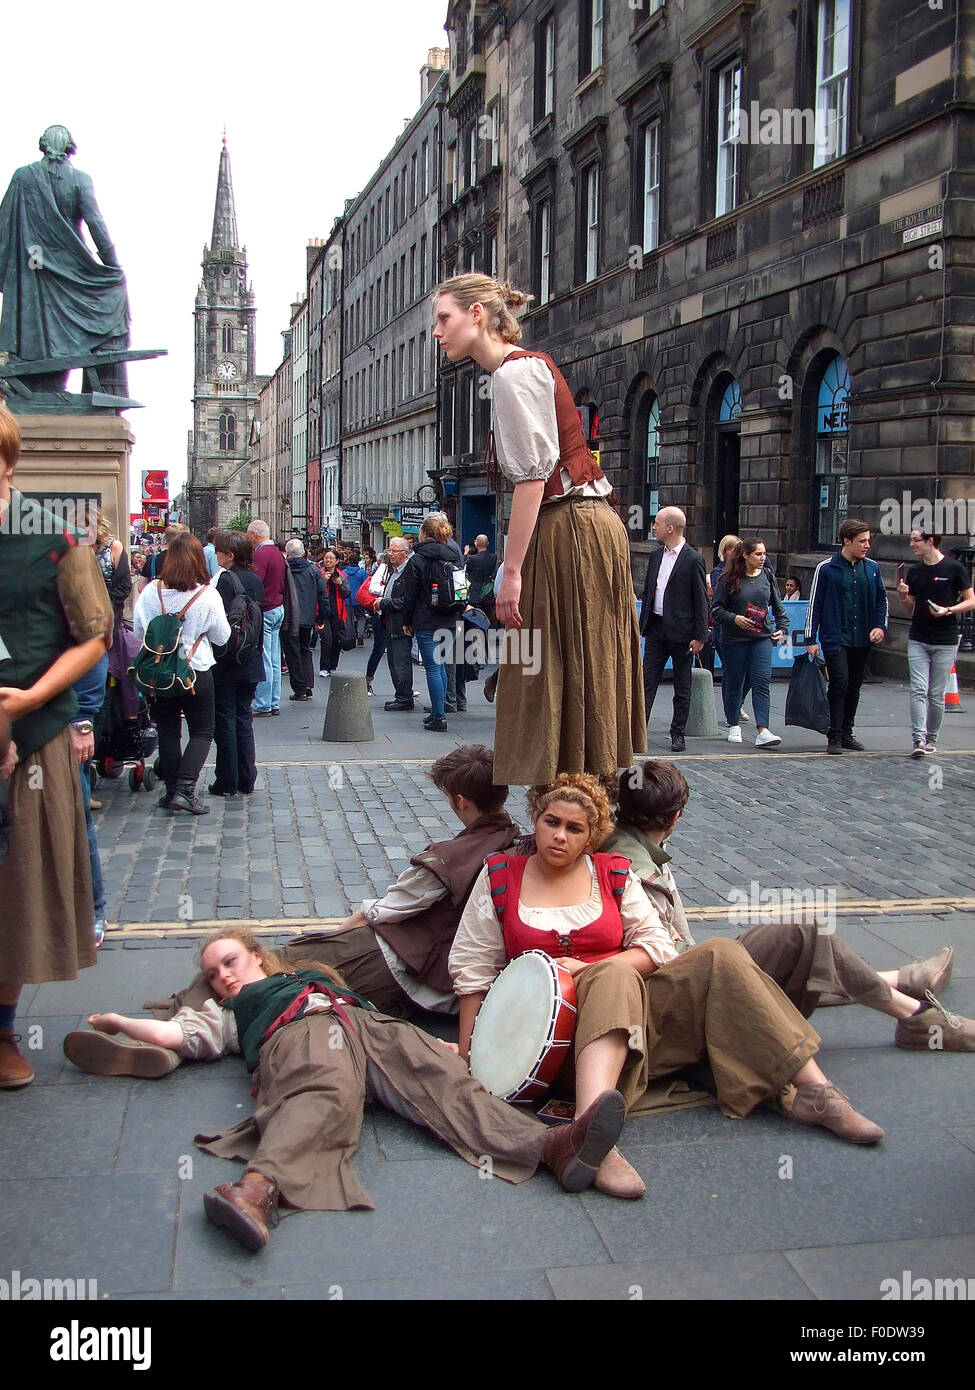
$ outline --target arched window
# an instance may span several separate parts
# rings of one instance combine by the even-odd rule
[[[848,510],[848,449],[849,429],[847,399],[850,389],[850,377],[845,361],[840,355],[834,353],[826,361],[819,384],[816,399],[813,516],[813,544],[821,549],[838,545],[838,529]]]
[[[740,421],[742,401],[739,383],[730,373],[723,372],[715,379],[708,397],[706,450],[707,465],[705,475],[712,493],[713,503],[712,524],[714,545],[722,535],[738,532],[740,499]]]
[[[232,352],[234,348],[233,341],[233,327],[225,323],[222,327],[222,352],[227,353]]]
[[[740,388],[736,379],[732,377],[729,380],[720,402],[718,412],[718,423],[730,423],[739,419],[741,412],[741,397]]]
[[[642,508],[642,538],[649,538],[654,518],[660,506],[659,489],[660,441],[659,437],[660,409],[659,400],[655,394],[648,392],[641,401],[637,415],[636,445],[642,474],[642,485],[639,501]]]
[[[225,412],[221,414],[219,422],[220,450],[231,452],[236,451],[236,420],[233,412]]]

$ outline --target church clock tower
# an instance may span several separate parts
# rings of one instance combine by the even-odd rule
[[[202,537],[211,526],[224,524],[242,510],[250,510],[249,443],[256,406],[255,335],[256,313],[253,291],[248,282],[246,248],[239,245],[229,157],[225,136],[220,156],[211,240],[203,253],[203,276],[195,301],[195,375],[192,429],[189,446],[187,495],[188,521],[193,531]]]

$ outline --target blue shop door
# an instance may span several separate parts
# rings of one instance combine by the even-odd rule
[[[462,495],[460,499],[460,526],[461,534],[455,538],[462,547],[468,543],[472,544],[477,535],[483,534],[488,537],[490,551],[496,554],[495,537],[495,495]]]

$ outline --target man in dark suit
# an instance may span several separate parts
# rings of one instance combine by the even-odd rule
[[[673,662],[674,697],[671,727],[671,751],[685,752],[684,732],[690,705],[691,671],[693,656],[701,652],[707,637],[708,599],[703,558],[684,539],[686,520],[684,513],[676,507],[664,507],[658,512],[653,525],[653,534],[662,545],[650,557],[642,600],[640,628],[645,640],[643,665],[646,708],[648,723],[659,682],[669,657]]]

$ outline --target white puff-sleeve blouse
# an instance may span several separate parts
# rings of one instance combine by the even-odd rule
[[[495,441],[499,466],[510,482],[547,481],[558,464],[560,453],[559,434],[555,403],[555,385],[551,370],[540,357],[526,357],[517,359],[496,370],[492,378]],[[573,486],[568,470],[561,468],[561,479],[564,497],[574,493],[594,497],[608,496],[612,489],[607,479],[601,479],[591,484]],[[560,501],[560,497],[544,499],[544,503]]]

